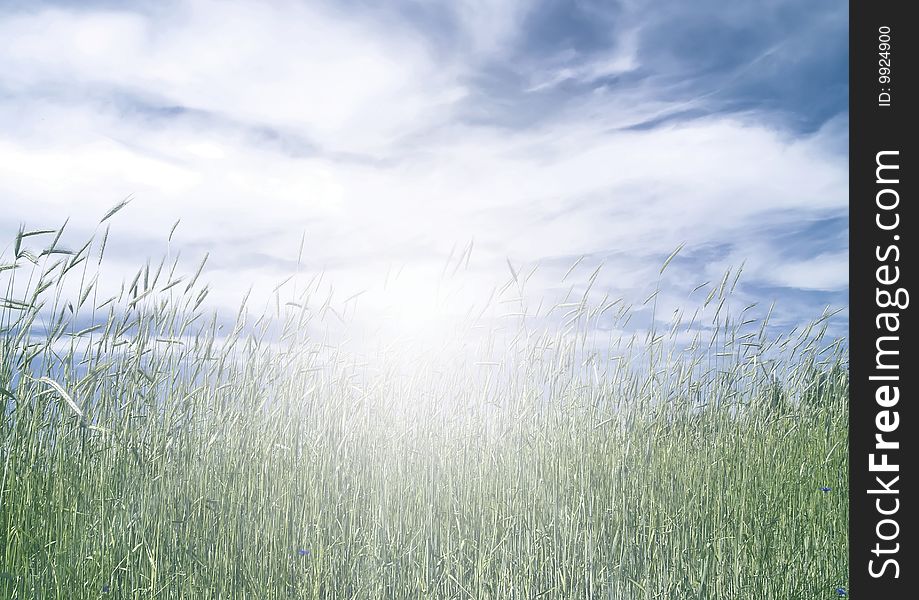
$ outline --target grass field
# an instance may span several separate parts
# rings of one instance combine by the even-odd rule
[[[847,577],[847,376],[845,343],[825,339],[826,318],[805,329],[777,334],[761,320],[729,314],[730,277],[703,290],[694,327],[681,317],[634,338],[609,335],[638,308],[616,301],[573,300],[544,319],[526,318],[481,321],[450,356],[431,352],[406,359],[395,346],[367,358],[350,354],[320,332],[330,309],[309,285],[270,306],[265,315],[206,313],[206,273],[180,275],[170,263],[148,263],[110,299],[98,279],[104,238],[64,251],[58,231],[18,233],[0,261],[0,463],[0,597],[20,599],[148,598],[497,599],[835,599]],[[699,332],[689,344],[676,343],[687,330]]]

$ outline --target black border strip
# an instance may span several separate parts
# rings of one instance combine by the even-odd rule
[[[916,339],[912,337],[913,308],[909,302],[919,302],[919,297],[908,299],[919,270],[912,239],[916,234],[916,200],[912,166],[917,160],[907,126],[912,112],[919,110],[913,88],[916,23],[907,17],[908,2],[860,0],[850,3],[850,170],[850,477],[849,596],[867,600],[919,598],[919,567],[914,546],[919,543],[915,523],[917,481],[914,456],[916,452]]]

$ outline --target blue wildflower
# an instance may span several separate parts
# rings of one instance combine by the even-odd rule
[[[309,550],[301,548],[297,550],[297,554],[300,556],[306,556],[309,554]]]
[[[101,590],[103,594],[108,594],[110,591],[110,586],[107,585],[103,585]]]
[[[829,492],[833,489],[829,487],[821,487],[820,490],[825,493]],[[840,589],[842,588],[838,588],[837,591]]]
[[[836,590],[837,596],[842,597],[846,597],[847,595],[845,588],[841,587],[837,587]]]

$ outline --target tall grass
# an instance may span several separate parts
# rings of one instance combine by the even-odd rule
[[[729,277],[713,288],[691,322],[677,315],[666,330],[656,318],[645,335],[622,338],[610,335],[637,310],[620,301],[568,300],[537,319],[528,310],[473,322],[454,339],[462,351],[406,356],[400,345],[361,357],[321,333],[328,302],[310,286],[256,318],[243,307],[235,320],[203,312],[207,291],[198,272],[182,277],[174,263],[147,264],[111,298],[102,296],[97,272],[105,238],[73,251],[61,249],[61,230],[20,233],[0,264],[0,463],[0,598],[146,598],[413,598],[809,599],[833,596],[847,576],[847,378],[845,346],[824,339],[825,320],[801,331],[775,336],[762,320],[728,314]],[[514,296],[520,283],[515,271],[505,291]]]

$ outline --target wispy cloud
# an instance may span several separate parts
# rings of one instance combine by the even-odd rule
[[[650,12],[633,3],[389,3],[214,2],[205,0],[147,4],[47,3],[0,11],[0,189],[3,205],[0,227],[11,237],[20,221],[42,226],[71,214],[75,227],[89,229],[109,205],[131,193],[137,198],[115,227],[113,248],[156,255],[173,221],[183,218],[177,241],[219,256],[213,277],[226,296],[240,295],[239,282],[267,281],[289,269],[302,232],[307,232],[305,268],[329,271],[347,294],[383,277],[394,264],[437,273],[453,247],[476,240],[472,267],[484,279],[506,273],[506,260],[544,265],[537,281],[548,291],[581,254],[585,271],[606,264],[598,285],[612,293],[640,293],[662,260],[682,241],[687,246],[668,274],[681,294],[727,265],[746,260],[749,298],[806,300],[799,318],[816,317],[823,305],[846,303],[845,10],[830,2],[806,11],[789,2],[751,8],[728,3],[668,3]]]

